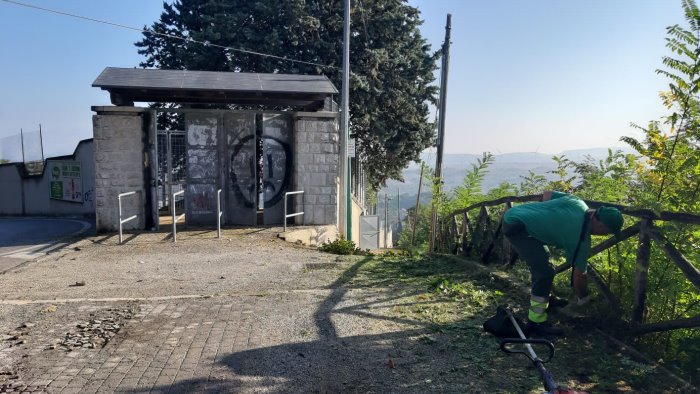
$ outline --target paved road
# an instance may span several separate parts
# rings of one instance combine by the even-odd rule
[[[66,239],[75,236],[89,232],[92,227],[89,222],[77,219],[47,218],[0,218],[0,274],[24,262],[35,258],[64,245]]]

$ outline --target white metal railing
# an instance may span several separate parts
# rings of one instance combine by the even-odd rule
[[[303,206],[303,195],[304,191],[296,191],[292,192],[289,192],[285,193],[284,200],[284,232],[286,232],[287,224],[287,219],[291,217],[299,216],[304,214],[304,211],[290,214],[287,214],[288,210],[288,198],[286,198],[290,195],[302,194],[302,208]]]
[[[177,233],[177,221],[178,221],[184,217],[185,217],[185,213],[181,214],[180,216],[176,216],[176,207],[175,200],[176,196],[180,195],[184,195],[185,191],[186,190],[182,190],[172,194],[171,204],[172,214],[172,219],[173,221],[172,226],[172,230],[173,242],[176,242],[177,238],[176,231]]]
[[[223,214],[223,212],[221,208],[221,195],[222,189],[218,189],[217,192],[217,238],[221,238],[221,218]]]
[[[138,192],[136,191],[129,192],[118,194],[118,204],[119,226],[119,244],[123,244],[123,224],[136,218],[139,215],[134,215],[124,219],[122,219],[122,197],[134,195]]]

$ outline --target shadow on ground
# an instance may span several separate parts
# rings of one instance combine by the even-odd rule
[[[207,378],[178,381],[172,385],[156,387],[149,392],[193,392],[216,393],[247,391],[274,393],[300,392],[319,393],[355,392],[398,393],[524,393],[542,391],[537,372],[526,358],[505,355],[499,351],[497,340],[482,331],[482,324],[500,302],[522,303],[524,297],[520,289],[474,267],[471,263],[431,258],[370,258],[359,260],[349,267],[332,286],[332,292],[313,315],[321,337],[314,341],[286,344],[231,353],[222,358],[220,376],[214,372]],[[617,354],[594,333],[568,325],[568,337],[557,342],[558,354],[548,367],[560,384],[591,392],[678,392],[678,387],[657,371]],[[396,330],[378,334],[340,336],[331,318],[343,314],[361,316],[365,322],[380,321],[395,324]],[[351,289],[376,289],[380,296],[368,302],[348,306],[341,303]]]

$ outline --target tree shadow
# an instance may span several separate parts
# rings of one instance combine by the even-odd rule
[[[372,258],[366,258],[350,266],[331,286],[331,291],[314,312],[313,319],[318,332],[316,339],[232,352],[218,359],[208,376],[195,377],[135,392],[209,393],[250,392],[281,393],[368,393],[415,393],[438,392],[464,393],[495,392],[534,392],[543,389],[538,373],[527,359],[517,356],[511,357],[499,351],[498,340],[483,331],[481,324],[494,312],[496,305],[484,304],[449,322],[428,322],[408,316],[389,316],[380,309],[402,306],[440,305],[440,301],[415,301],[416,292],[406,291],[399,294],[389,290],[366,302],[345,304],[347,293],[353,289],[347,285]],[[587,354],[598,355],[610,351],[595,343],[595,336],[576,335],[573,344],[564,339],[562,344],[570,354],[552,362],[548,368],[566,385],[582,386],[589,391],[622,392],[630,388],[624,380],[623,367],[603,358],[594,360],[600,370],[611,369],[611,375],[620,374],[620,379],[599,380],[589,360],[579,366],[575,363]],[[357,318],[348,321],[368,326],[363,335],[343,335],[344,327],[338,323],[348,316]],[[464,265],[446,264],[437,275],[452,274],[459,278]],[[394,267],[381,267],[383,274],[395,275]],[[373,324],[387,324],[377,333],[371,333]],[[421,267],[415,267],[411,275],[426,276]],[[373,282],[379,289],[384,281],[377,275]]]

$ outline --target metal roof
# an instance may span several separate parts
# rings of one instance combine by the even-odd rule
[[[281,105],[312,106],[316,107],[327,98],[338,92],[329,79],[322,75],[307,75],[200,71],[123,68],[107,67],[91,85],[110,92],[114,105],[133,105],[133,102],[172,102]]]

